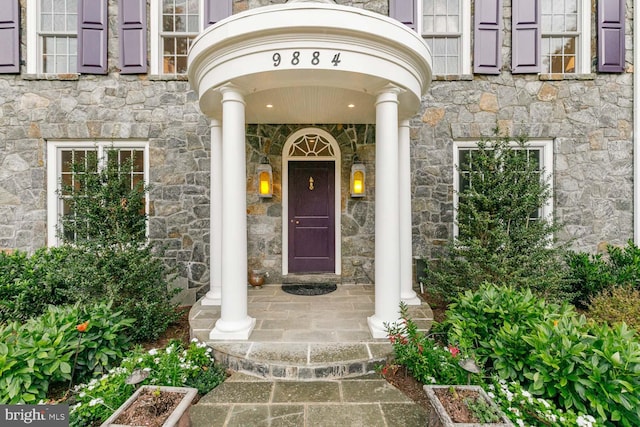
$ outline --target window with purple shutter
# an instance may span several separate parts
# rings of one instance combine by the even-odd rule
[[[107,74],[107,0],[79,0],[78,21],[78,72],[92,74]]]
[[[19,52],[19,0],[0,0],[0,73],[20,73]]]
[[[541,43],[540,20],[541,15],[540,0],[512,0],[512,73],[537,73],[541,71],[541,58],[540,47]]]
[[[475,0],[475,6],[474,29],[474,73],[489,74],[500,74],[502,62],[501,52],[502,40],[502,0]]]
[[[147,72],[147,29],[146,6],[146,0],[120,0],[119,9],[119,38],[120,66],[121,74],[135,74]]]
[[[598,3],[598,71],[603,72],[624,72],[625,68],[625,4],[624,0],[599,0]]]
[[[416,0],[389,0],[389,16],[397,20],[406,25],[412,29],[416,29]]]
[[[205,28],[216,23],[221,20],[227,17],[232,15],[232,0],[205,0],[204,15],[204,26]]]

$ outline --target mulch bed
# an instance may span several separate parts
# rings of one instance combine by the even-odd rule
[[[172,412],[178,405],[184,396],[184,393],[170,392],[164,391],[159,393],[154,390],[145,389],[139,394],[137,398],[115,421],[116,424],[120,424],[134,426],[161,427]]]

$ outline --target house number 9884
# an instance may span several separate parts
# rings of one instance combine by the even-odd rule
[[[307,52],[293,51],[290,57],[284,57],[280,52],[275,52],[272,57],[273,65],[274,67],[278,67],[285,61],[289,61],[292,66],[297,66],[304,62],[309,62],[311,65],[316,66],[320,65],[322,60],[320,51]],[[339,66],[340,61],[340,52],[334,55],[330,62],[335,66]]]

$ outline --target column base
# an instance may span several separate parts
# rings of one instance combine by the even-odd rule
[[[214,329],[209,333],[209,338],[213,340],[248,340],[251,333],[255,326],[256,319],[247,316],[244,320],[231,322],[220,319],[216,322]]]
[[[219,288],[218,291],[208,291],[204,298],[202,298],[201,303],[201,305],[206,306],[220,306],[221,304],[221,293]]]
[[[384,324],[390,325],[396,323],[398,319],[390,321],[377,318],[374,314],[374,316],[368,317],[367,320],[368,325],[373,338],[381,338],[383,339],[388,338],[388,334],[387,329]]]
[[[411,290],[410,292],[402,293],[401,296],[401,301],[410,306],[415,305],[420,305],[422,304],[422,300],[418,297],[415,291]]]

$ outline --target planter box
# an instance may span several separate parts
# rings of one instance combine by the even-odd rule
[[[425,385],[423,388],[428,398],[430,406],[428,417],[428,427],[478,427],[482,426],[491,427],[514,427],[512,423],[481,387],[477,386],[455,385],[451,386],[447,385]],[[453,422],[435,392],[435,390],[440,389],[449,390],[452,386],[456,391],[469,390],[475,391],[482,398],[492,407],[496,410],[500,417],[500,421],[495,423],[463,423]]]
[[[125,425],[115,423],[119,416],[128,408],[135,403],[139,395],[145,390],[154,391],[159,388],[161,393],[165,392],[180,393],[184,395],[179,403],[164,423],[162,427],[189,427],[190,423],[189,416],[187,411],[191,405],[191,403],[197,394],[197,389],[188,387],[155,386],[143,385],[125,402],[100,426],[103,427],[128,427]]]

